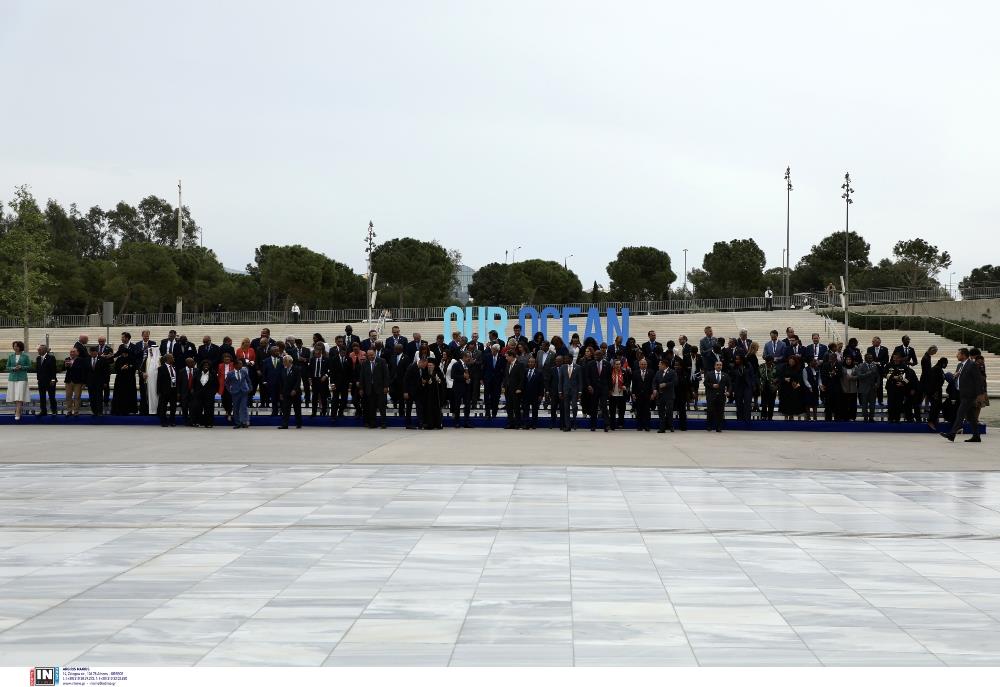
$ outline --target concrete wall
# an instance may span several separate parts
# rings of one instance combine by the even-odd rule
[[[852,306],[852,310],[859,312],[874,312],[886,314],[927,316],[931,316],[953,321],[958,320],[964,320],[982,322],[1000,322],[1000,299],[980,299],[963,301],[947,301],[861,306]]]

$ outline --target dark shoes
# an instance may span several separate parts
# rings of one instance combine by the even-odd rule
[[[952,442],[954,442],[955,438],[955,435],[950,433],[941,433],[941,436]]]
[[[979,435],[975,435],[965,440],[965,443],[981,443],[981,439]]]

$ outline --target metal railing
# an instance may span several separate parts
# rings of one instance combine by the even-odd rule
[[[633,315],[652,315],[707,312],[760,311],[768,309],[767,300],[761,296],[712,299],[694,298],[653,301],[611,301],[596,303],[585,302],[531,305],[537,309],[575,307],[585,316],[591,307],[596,307],[603,317],[611,307],[619,311],[627,307]],[[367,319],[366,308],[303,310],[298,319],[287,310],[268,310],[200,312],[182,314],[182,325],[215,325],[317,323],[361,323]],[[874,289],[848,292],[848,304],[854,306],[949,300],[960,295],[963,299],[1000,298],[1000,286],[959,289]],[[773,309],[819,309],[843,307],[842,292],[799,292],[788,298],[776,295],[770,304]],[[130,328],[176,326],[176,314],[168,313],[126,313],[117,315],[113,326]],[[99,314],[84,315],[54,315],[32,321],[30,327],[58,328],[67,327],[96,327],[102,324]],[[443,319],[446,306],[384,309],[385,319],[392,321],[430,321]],[[0,318],[0,328],[17,328],[23,326],[21,318]],[[516,317],[523,305],[500,305],[510,318]]]

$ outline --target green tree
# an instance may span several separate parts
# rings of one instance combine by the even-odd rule
[[[469,293],[478,304],[534,304],[577,302],[582,296],[582,285],[576,274],[556,261],[533,259],[511,264],[489,263],[474,274]]]
[[[702,268],[690,271],[689,279],[698,298],[715,298],[757,296],[763,291],[763,272],[766,262],[764,253],[752,238],[748,239],[735,239],[728,242],[715,242],[712,250],[704,256]]]
[[[839,284],[840,277],[844,272],[845,248],[845,237],[842,231],[833,233],[825,237],[800,259],[790,275],[791,291],[796,292],[807,291],[816,292],[823,291],[829,283]],[[848,245],[851,288],[868,285],[868,281],[871,277],[870,246],[857,232],[849,232]]]
[[[300,245],[286,246],[262,245],[255,250],[255,263],[247,266],[248,273],[257,281],[260,293],[266,297],[266,307],[288,310],[293,302],[306,309],[352,307],[361,307],[364,303],[366,289],[363,277],[354,273],[348,266]]]
[[[615,260],[608,264],[607,272],[611,280],[609,287],[609,295],[612,300],[663,300],[669,292],[669,288],[677,276],[671,269],[671,260],[667,253],[657,248],[648,246],[631,246],[622,248],[618,253]]]
[[[1000,265],[993,265],[987,264],[980,267],[974,268],[969,275],[963,278],[958,285],[960,290],[964,296],[968,289],[980,287],[1000,286]]]
[[[12,215],[3,222],[3,232],[0,236],[0,258],[2,265],[0,272],[0,312],[7,316],[21,318],[24,327],[23,342],[29,347],[29,325],[32,320],[46,316],[51,310],[51,304],[44,295],[52,281],[50,275],[49,242],[44,217],[27,186],[21,186],[15,190],[14,199],[9,203]]]
[[[893,254],[896,258],[895,271],[900,280],[900,285],[915,289],[920,288],[933,288],[939,286],[936,277],[941,270],[946,269],[951,265],[951,257],[947,251],[942,251],[922,238],[916,238],[910,240],[900,241],[896,243],[893,249]]]
[[[384,305],[403,307],[440,305],[448,302],[456,282],[456,266],[447,250],[435,241],[428,242],[410,238],[401,238],[388,241],[376,247],[371,254],[372,269],[377,275],[378,302]]]
[[[469,288],[470,297],[477,303],[484,304],[506,304],[505,297],[506,282],[508,277],[509,265],[496,262],[492,262],[482,267],[474,273]]]
[[[176,263],[171,249],[160,245],[144,242],[126,242],[113,252],[111,262],[107,263],[108,271],[105,275],[105,292],[109,299],[119,304],[119,313],[132,312],[163,312],[166,305],[172,306],[181,285]]]
[[[600,286],[596,280],[593,283],[592,288],[590,294],[590,303],[599,303],[602,295]]]

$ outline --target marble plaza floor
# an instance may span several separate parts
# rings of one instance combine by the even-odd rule
[[[453,444],[478,464],[357,463],[361,445],[416,441],[388,431],[345,436],[343,460],[297,462],[268,443],[250,461],[212,461],[233,433],[154,429],[156,437],[197,435],[203,450],[184,463],[159,461],[165,450],[136,429],[107,448],[123,462],[25,461],[0,463],[0,665],[942,665],[1000,665],[1000,473],[982,470],[825,470],[760,467],[675,467],[571,464],[490,465],[493,455],[514,452],[526,433],[494,433],[486,449]],[[339,451],[326,434],[303,432],[296,441],[312,441],[323,454]],[[617,451],[647,451],[646,436],[620,437]],[[740,451],[739,434],[711,437],[723,453]],[[4,461],[23,438],[4,431]],[[927,449],[960,456],[943,442]],[[66,446],[62,461],[78,456]],[[90,445],[76,436],[81,453]]]

